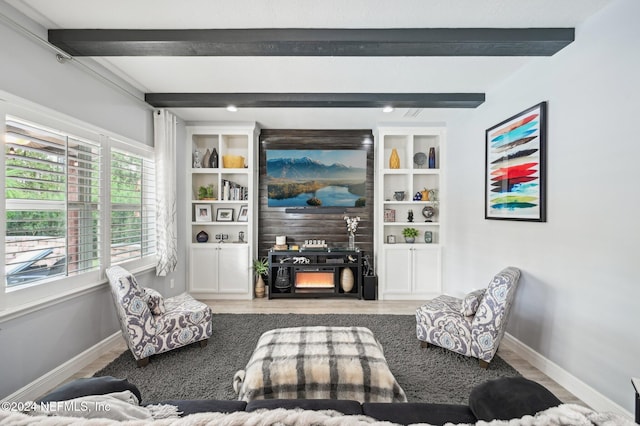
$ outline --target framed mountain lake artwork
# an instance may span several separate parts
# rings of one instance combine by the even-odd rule
[[[366,151],[362,150],[308,148],[310,149],[266,150],[266,172],[268,196],[267,207],[304,207],[308,208],[329,207],[364,207],[366,203],[365,195],[367,163]]]
[[[486,130],[485,139],[486,158],[485,163],[485,219],[546,222],[546,152],[547,102],[542,102],[505,120]]]

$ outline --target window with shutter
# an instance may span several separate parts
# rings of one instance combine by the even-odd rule
[[[100,162],[101,150],[98,142],[76,138],[9,116],[6,122],[5,147],[5,196],[6,218],[5,257],[5,280],[8,287],[24,285],[57,277],[71,275],[99,268],[100,246],[99,206],[100,190]]]

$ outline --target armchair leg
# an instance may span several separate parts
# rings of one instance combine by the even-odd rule
[[[150,360],[150,358],[148,357],[145,358],[137,360],[137,363],[138,367],[144,367],[148,365]]]
[[[420,341],[420,347],[423,348],[427,348],[429,347],[429,343],[425,341]]]
[[[199,343],[201,348],[205,348],[206,347],[208,343],[208,339],[206,339],[199,341]]]
[[[489,362],[479,359],[479,366],[484,369],[487,369],[489,365]]]

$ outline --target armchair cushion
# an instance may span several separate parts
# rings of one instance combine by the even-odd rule
[[[418,326],[418,338],[427,342],[435,344],[468,356],[472,354],[469,342],[471,341],[471,323],[472,317],[461,316],[462,300],[448,295],[442,295],[430,301],[426,304],[418,308],[416,312],[416,318]],[[421,324],[429,324],[428,337],[420,327]]]
[[[462,301],[461,313],[465,316],[473,316],[476,312],[485,293],[486,289],[480,289],[468,293]]]
[[[165,303],[163,298],[161,294],[157,291],[153,289],[149,288],[144,288],[144,295],[143,297],[149,308],[152,314],[155,316],[164,314],[166,312]]]
[[[211,320],[210,308],[205,304],[194,299],[186,293],[165,300],[166,311],[163,315],[156,318],[156,334],[170,334],[175,331],[183,330],[181,335],[179,335],[178,341],[182,341],[191,337],[188,330],[194,327],[200,327],[204,328]]]

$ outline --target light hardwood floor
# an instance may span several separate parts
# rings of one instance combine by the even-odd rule
[[[347,299],[284,299],[270,300],[263,298],[250,301],[209,300],[205,301],[212,308],[215,313],[225,313],[240,314],[244,313],[279,314],[293,313],[300,314],[385,314],[414,315],[416,309],[419,305],[419,301],[371,301]],[[565,403],[586,404],[516,354],[507,342],[503,340],[497,354],[524,376],[539,383],[547,388]],[[83,377],[90,377],[119,356],[122,352],[127,350],[126,343],[122,340],[116,344],[104,355],[67,380]]]

